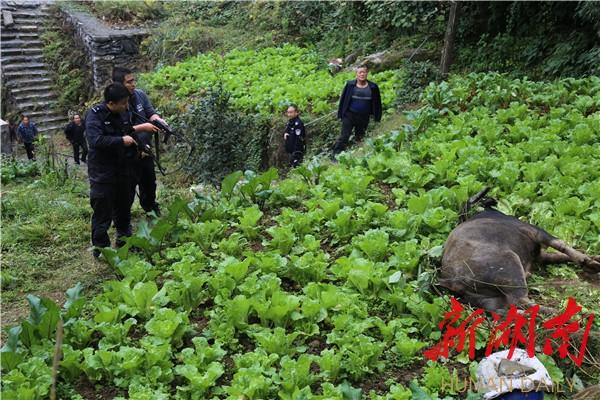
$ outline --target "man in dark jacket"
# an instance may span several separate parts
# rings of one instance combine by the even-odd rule
[[[71,122],[67,126],[64,131],[67,138],[72,145],[75,163],[79,165],[80,163],[80,146],[82,154],[81,157],[81,161],[86,162],[88,151],[87,143],[84,135],[85,129],[85,124],[83,123],[79,114],[74,114]]]
[[[126,68],[120,67],[114,67],[112,75],[113,82],[122,83],[128,90],[130,94],[128,112],[131,124],[135,127],[144,125],[149,127],[148,129],[139,131],[137,138],[143,148],[149,147],[151,150],[153,144],[152,141],[154,133],[158,132],[158,128],[151,124],[147,124],[148,121],[160,120],[163,124],[167,125],[165,121],[157,114],[148,97],[142,90],[136,88],[136,78],[132,71]],[[160,213],[159,205],[156,201],[156,176],[154,164],[154,157],[147,153],[143,153],[138,164],[138,182],[140,206],[147,212],[154,211],[158,216]]]
[[[34,123],[29,120],[29,117],[24,115],[22,118],[22,122],[18,125],[17,132],[18,136],[23,143],[26,150],[28,159],[35,161],[35,157],[34,148],[33,142],[38,133],[37,127]]]
[[[333,158],[347,147],[348,141],[353,129],[355,134],[355,140],[358,142],[363,139],[370,119],[371,114],[377,123],[381,120],[382,112],[381,96],[378,86],[374,83],[367,80],[368,70],[367,65],[359,65],[356,70],[356,79],[347,82],[342,93],[339,103],[338,112],[338,116],[342,121],[342,128],[341,133],[333,149]]]
[[[92,107],[87,114],[85,129],[89,146],[88,167],[88,174],[90,182],[90,202],[93,210],[92,221],[92,243],[95,247],[93,256],[98,257],[100,253],[98,248],[111,246],[108,231],[113,219],[117,234],[117,246],[123,244],[123,237],[131,236],[131,207],[135,193],[135,171],[133,166],[138,155],[137,144],[132,135],[135,130],[129,123],[126,112],[128,106],[129,92],[123,85],[114,83],[107,86],[104,92],[104,102]]]
[[[297,167],[302,162],[306,146],[305,141],[305,129],[304,124],[299,117],[299,112],[298,108],[295,104],[291,104],[288,108],[286,112],[288,119],[288,121],[284,135],[285,145],[285,150],[290,156],[290,167]]]

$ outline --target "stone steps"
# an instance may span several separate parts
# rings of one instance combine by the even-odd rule
[[[10,64],[16,64],[30,62],[43,62],[44,58],[43,54],[30,54],[26,55],[19,55],[3,56],[2,60],[2,64],[6,66]]]
[[[15,7],[5,6],[3,1],[2,8],[10,11],[14,19],[19,18],[49,17],[51,14],[47,8],[40,8],[40,7],[33,9],[16,9]]]
[[[8,32],[38,32],[38,25],[34,25],[28,24],[26,25],[22,24],[18,24],[15,22],[14,24],[8,27],[3,27],[3,32]]]
[[[2,3],[2,8],[11,11],[13,18],[27,17],[34,16],[51,16],[51,14],[48,7],[39,7],[31,9],[31,8],[27,9],[23,8],[18,8],[7,6],[6,7],[3,0]]]
[[[36,77],[32,77],[18,78],[12,79],[7,82],[7,86],[13,88],[20,88],[22,89],[31,85],[45,84],[49,84],[52,82],[49,76],[40,76]]]
[[[51,100],[56,98],[55,94],[50,91],[40,91],[36,91],[14,94],[14,97],[17,103],[24,103],[29,101],[42,100],[46,99],[47,100]]]
[[[54,115],[46,116],[45,121],[52,124],[62,123],[61,124],[68,120],[67,119],[64,115],[60,114],[56,114]]]
[[[47,21],[53,17],[47,6],[51,1],[1,0],[2,11],[10,11],[13,23],[8,26],[2,25],[0,31],[3,81],[10,89],[10,95],[13,100],[17,112],[28,115],[38,128],[39,132],[48,134],[63,130],[68,121],[66,115],[54,109],[56,95],[52,92],[53,87],[50,75],[49,65],[44,62],[43,45],[40,36],[44,31]]]
[[[5,57],[6,57],[18,55],[32,55],[43,54],[43,48],[41,47],[37,47],[21,48],[17,47],[11,48],[6,48],[2,47],[2,51],[3,61]]]
[[[3,30],[0,36],[0,37],[3,41],[6,40],[12,40],[19,39],[27,41],[28,40],[36,40],[39,38],[39,34],[36,32],[23,32],[17,31],[7,32]]]
[[[46,6],[48,2],[38,1],[16,0],[2,0],[1,4],[3,9],[15,10],[19,10],[23,12],[29,11],[30,9],[39,10],[43,10],[45,5]]]
[[[44,92],[48,92],[52,90],[52,87],[49,79],[47,84],[44,83],[35,85],[25,86],[21,87],[17,86],[11,90],[12,93],[17,99],[20,94],[21,95],[29,93]]]
[[[39,61],[35,62],[15,63],[14,63],[6,65],[3,63],[4,69],[6,71],[25,70],[36,69],[47,69],[48,65],[44,62],[40,62]]]
[[[38,14],[32,15],[26,15],[16,16],[14,12],[11,12],[12,20],[12,24],[8,25],[2,24],[3,31],[5,29],[14,29],[21,25],[34,25],[40,27],[45,23],[46,18],[50,18],[50,15],[42,15]],[[2,16],[2,22],[4,22],[4,18]]]
[[[14,23],[17,26],[21,24],[26,25],[35,25],[40,26],[44,24],[47,17],[51,16],[49,15],[33,15],[21,16],[17,16],[16,17],[14,13],[12,14]]]
[[[48,108],[53,105],[54,101],[53,99],[51,100],[47,99],[45,100],[25,101],[17,103],[17,107],[21,110],[38,110],[42,108],[42,107],[47,109]]]
[[[32,110],[26,114],[32,118],[37,125],[37,121],[41,118],[48,121],[52,122],[64,120],[66,121],[66,117],[60,112],[53,110]]]
[[[2,40],[1,47],[3,51],[10,48],[23,48],[30,47],[28,48],[37,47],[43,47],[43,44],[41,40],[33,39],[27,39],[25,40],[21,39],[16,39],[12,40],[8,40],[6,41]]]
[[[15,70],[5,71],[3,74],[5,78],[9,81],[13,79],[23,78],[34,75],[38,77],[49,76],[48,70],[44,68],[40,68],[36,69],[31,68],[26,70]]]
[[[49,124],[45,119],[45,123],[42,127],[38,127],[38,132],[41,133],[48,133],[52,132],[57,133],[57,131],[63,132],[67,124],[67,120],[65,117],[64,120],[59,123]]]
[[[26,72],[30,70],[39,70],[44,69],[45,71],[49,64],[42,62],[30,62],[26,63],[16,63],[5,65],[3,65],[5,72],[12,71],[22,71]]]

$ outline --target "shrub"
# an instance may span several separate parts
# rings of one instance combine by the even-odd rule
[[[142,1],[136,0],[105,0],[107,1],[85,2],[97,16],[103,19],[118,22],[127,22],[138,23],[163,17],[165,13],[163,2],[155,0],[146,0]]]
[[[211,50],[215,47],[216,42],[209,29],[196,21],[187,19],[184,17],[174,17],[166,23],[162,24],[148,37],[141,44],[140,53],[143,54],[155,64],[159,66],[172,64],[189,57]]]
[[[396,101],[398,105],[402,105],[416,102],[418,101],[423,90],[430,82],[439,80],[440,76],[439,68],[431,62],[424,61],[422,62],[416,62],[408,63],[405,68],[399,71],[400,79],[398,79],[399,85],[396,94],[397,96]]]
[[[216,183],[220,182],[224,176],[236,170],[245,169],[260,170],[264,163],[269,129],[266,120],[257,115],[244,113],[234,108],[230,100],[230,96],[221,86],[208,91],[205,96],[198,99],[188,107],[188,111],[179,118],[175,125],[194,144],[195,148],[183,169],[201,181]],[[188,156],[185,152],[190,149],[183,149],[181,159]]]
[[[39,171],[38,164],[30,161],[16,160],[17,159],[7,158],[9,159],[4,159],[0,168],[1,174],[1,181],[5,184],[23,177],[31,177],[39,175]]]

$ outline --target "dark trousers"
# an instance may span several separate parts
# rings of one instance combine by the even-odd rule
[[[290,154],[290,167],[295,167],[299,166],[302,162],[303,160],[304,152],[299,150]]]
[[[333,149],[333,153],[337,154],[345,150],[347,146],[353,129],[354,129],[355,139],[358,142],[364,138],[369,121],[369,115],[358,114],[347,111],[342,120],[342,126],[341,133]]]
[[[156,202],[156,176],[153,158],[147,157],[140,161],[140,167],[138,184],[140,205],[146,212],[154,211],[158,211],[158,205]]]
[[[88,149],[86,141],[85,140],[81,142],[72,141],[71,143],[73,147],[74,160],[78,165],[80,162],[80,146],[81,148],[81,161],[86,162],[87,155],[88,153]]]
[[[35,150],[34,145],[33,143],[24,143],[25,151],[26,149],[28,159],[30,160],[35,159],[35,155],[34,150]]]
[[[93,210],[92,219],[92,244],[97,247],[110,247],[111,243],[107,232],[113,220],[117,233],[117,238],[125,236],[130,236],[132,232],[131,223],[131,208],[135,194],[135,185],[133,180],[126,177],[122,177],[115,183],[100,183],[90,182],[90,202]]]

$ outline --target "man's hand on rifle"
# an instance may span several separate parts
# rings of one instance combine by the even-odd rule
[[[137,142],[131,136],[127,135],[122,137],[124,145],[128,147],[132,145],[137,145]]]
[[[159,128],[149,122],[146,122],[146,123],[135,125],[134,128],[136,132],[144,131],[154,133],[159,131]]]
[[[284,140],[286,140],[288,138],[289,134],[287,133],[288,132],[284,133]]]
[[[166,121],[160,117],[155,117],[157,118],[153,118],[152,121],[157,121],[159,122],[168,128],[170,128]]]

